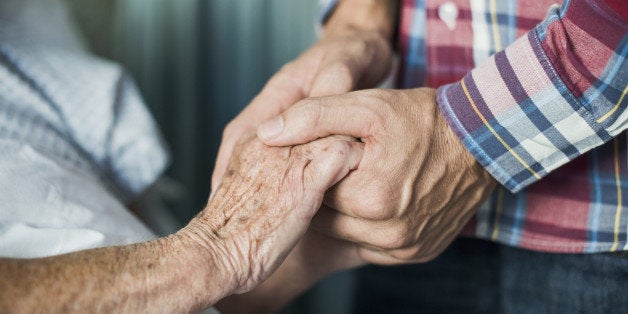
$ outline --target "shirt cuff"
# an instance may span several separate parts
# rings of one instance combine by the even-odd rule
[[[437,92],[437,99],[442,114],[465,146],[484,167],[505,187],[512,192],[516,192],[537,181],[555,169],[594,147],[598,146],[611,138],[610,134],[599,124],[589,110],[582,105],[566,86],[553,67],[541,46],[537,32],[533,30],[516,41],[503,51],[499,52],[468,74],[459,82],[440,87]]]

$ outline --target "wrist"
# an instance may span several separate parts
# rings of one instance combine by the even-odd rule
[[[450,152],[449,156],[456,156],[456,161],[459,165],[459,169],[468,169],[474,178],[485,187],[485,190],[492,191],[497,184],[497,180],[481,165],[475,157],[465,146],[445,117],[435,97],[435,90],[431,89],[434,93],[435,113],[435,129],[438,130],[436,136],[440,136],[440,145],[444,148],[439,148],[443,151]]]
[[[310,230],[288,256],[278,269],[258,287],[247,293],[243,294],[233,295],[219,302],[216,307],[224,313],[271,313],[278,310],[293,299],[310,288],[320,280],[334,272],[362,265],[363,263],[352,262],[348,266],[346,261],[356,259],[351,255],[357,254],[357,250],[334,250],[334,246],[326,247],[324,243],[329,243],[329,239],[325,240],[323,236]],[[355,254],[347,254],[352,252]]]
[[[341,0],[337,7],[325,25],[323,32],[323,37],[349,29],[353,30],[369,32],[377,34],[388,43],[391,44],[396,28],[396,24],[399,1],[395,0]]]
[[[192,275],[199,284],[205,288],[201,296],[204,301],[201,308],[205,308],[211,306],[223,298],[233,293],[238,287],[237,275],[234,267],[228,261],[227,251],[217,238],[213,236],[210,227],[196,217],[184,228],[175,234],[171,236],[173,242],[178,246],[184,248],[185,253],[183,263],[191,265],[194,270]]]

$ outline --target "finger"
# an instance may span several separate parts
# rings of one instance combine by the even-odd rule
[[[311,160],[318,156],[322,151],[328,148],[333,142],[338,141],[343,141],[356,142],[356,139],[348,136],[337,135],[333,135],[328,137],[323,138],[310,142],[306,144],[294,146],[293,149],[301,155],[308,160]]]
[[[308,203],[306,207],[310,207],[314,208],[309,217],[313,216],[315,211],[319,208],[323,198],[324,192],[348,174],[350,170],[356,169],[362,157],[363,151],[363,144],[358,142],[340,141],[335,141],[311,161],[304,170],[304,180],[305,184],[310,185],[305,187],[305,198]]]
[[[362,220],[341,214],[334,214],[332,209],[326,208],[321,208],[317,213],[309,227],[328,236],[348,242],[356,243],[360,246],[358,250],[359,256],[367,262],[384,265],[394,265],[412,262],[427,262],[437,255],[434,251],[432,247],[415,244],[400,248],[392,248],[404,243],[395,243],[391,239],[397,235],[389,235],[390,227],[376,222]],[[335,221],[330,223],[329,217],[333,217]]]
[[[289,212],[287,219],[278,225],[278,229],[273,234],[274,240],[272,241],[273,245],[278,251],[277,256],[285,256],[303,235],[310,223],[312,217],[321,204],[324,191],[337,182],[352,169],[356,168],[361,158],[362,150],[360,143],[343,141],[335,141],[313,158],[303,171],[304,196],[300,198],[297,207]]]
[[[403,227],[399,227],[399,223],[395,221],[377,221],[358,218],[349,216],[323,205],[316,215],[313,219],[311,225],[313,229],[332,237],[342,240],[360,244],[361,246],[376,250],[389,250],[404,247],[413,242],[416,232]],[[416,228],[424,228],[421,225]]]
[[[309,179],[313,187],[323,193],[332,186],[349,173],[349,171],[357,168],[362,158],[363,150],[363,143],[350,141],[334,141],[317,156],[315,156],[306,168],[304,176]]]
[[[419,246],[411,247],[393,250],[385,250],[373,249],[366,247],[362,247],[358,249],[358,254],[365,262],[381,265],[396,265],[416,263],[425,263],[430,261],[437,257],[442,251],[435,253],[433,252],[425,253],[421,251],[423,248]]]
[[[300,77],[292,72],[299,68],[292,64],[287,64],[269,80],[262,90],[240,114],[225,129],[221,145],[219,149],[214,170],[212,175],[211,196],[220,184],[229,164],[235,145],[242,135],[254,131],[258,125],[264,121],[280,114],[287,108],[291,106],[298,101],[306,97],[301,86],[302,83],[295,83],[295,77]]]
[[[473,213],[472,211],[458,216],[450,217],[444,210],[436,215],[444,217],[437,219],[434,217],[424,220],[427,224],[420,236],[414,242],[407,246],[402,248],[390,250],[374,250],[379,252],[378,256],[387,255],[398,260],[407,262],[420,263],[428,262],[436,258],[445,251],[450,244],[458,237],[462,228],[468,221]],[[452,208],[459,208],[461,201],[455,203]]]
[[[228,167],[231,156],[235,145],[235,141],[223,141],[219,149],[214,170],[212,175],[211,188],[210,198],[212,197],[219,186],[226,171]]]
[[[242,141],[253,138],[255,135],[252,131],[252,127],[242,126],[231,122],[224,130],[222,141],[217,157],[216,162],[212,176],[212,180],[210,198],[213,197],[214,192],[218,189],[229,166],[231,161],[231,158],[237,145]]]
[[[382,221],[394,219],[402,214],[400,199],[401,196],[399,190],[392,188],[389,179],[388,174],[375,168],[366,159],[358,169],[354,171],[325,194],[324,204],[343,214],[353,217],[376,221]],[[372,156],[372,151],[369,151],[369,156]]]
[[[349,41],[341,50],[337,50],[326,57],[320,70],[314,78],[309,95],[311,97],[324,96],[345,93],[356,89],[372,87],[384,78],[392,64],[389,52],[387,48],[388,43],[377,37],[375,41],[371,40],[363,41]]]
[[[302,250],[298,253],[301,259],[307,261],[311,264],[320,267],[313,267],[314,273],[318,270],[324,273],[328,273],[332,271],[356,267],[364,264],[364,262],[359,256],[357,252],[358,246],[354,243],[344,241],[332,238],[325,235],[314,230],[309,229],[297,247],[293,251]]]
[[[411,261],[399,259],[392,256],[388,254],[384,251],[380,251],[363,248],[358,248],[358,255],[365,261],[369,263],[380,265],[388,265],[390,266],[395,265],[399,265],[418,262],[419,261]]]
[[[359,95],[351,93],[343,95],[306,99],[299,102],[287,110],[281,115],[260,125],[257,130],[258,137],[267,145],[276,146],[286,146],[307,143],[316,139],[335,134],[363,138],[370,136],[375,117],[374,112],[367,107],[356,103],[359,99]]]
[[[324,65],[322,69],[314,78],[312,86],[309,95],[310,97],[325,96],[346,93],[353,90],[355,88],[357,78],[361,76],[363,71],[358,65],[348,60],[341,60],[333,63]]]

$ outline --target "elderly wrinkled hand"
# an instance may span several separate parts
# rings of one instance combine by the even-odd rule
[[[266,146],[256,139],[251,138],[238,145],[223,182],[205,209],[184,228],[175,234],[152,241],[120,246],[99,248],[37,259],[12,259],[0,258],[0,312],[35,312],[43,306],[50,312],[168,312],[189,312],[201,310],[232,294],[245,292],[258,285],[274,272],[306,232],[311,219],[320,207],[325,191],[358,166],[362,153],[361,143],[328,138],[301,146],[280,148]]]
[[[268,147],[255,138],[249,138],[236,146],[235,152],[221,185],[211,199],[206,209],[186,228],[191,235],[207,246],[227,274],[231,276],[232,289],[237,293],[245,292],[258,285],[273,273],[307,230],[311,219],[320,207],[325,191],[341,179],[352,169],[356,168],[361,158],[362,143],[339,140],[332,138],[323,139],[304,145],[293,147]]]
[[[337,96],[313,98],[301,101],[276,118],[260,126],[257,133],[266,144],[278,146],[304,143],[332,134],[341,134],[358,138],[365,143],[364,156],[360,166],[330,192],[325,202],[328,207],[321,210],[312,223],[313,227],[336,237],[361,244],[359,253],[366,261],[383,264],[393,264],[428,261],[434,258],[449,245],[497,183],[464,147],[439,112],[433,89],[421,88],[409,90],[365,90]]]

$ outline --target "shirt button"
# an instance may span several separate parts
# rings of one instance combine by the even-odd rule
[[[456,24],[456,20],[458,16],[458,9],[456,5],[454,3],[450,2],[446,2],[441,5],[438,10],[438,14],[440,19],[444,22],[449,29],[452,30],[455,28]]]

